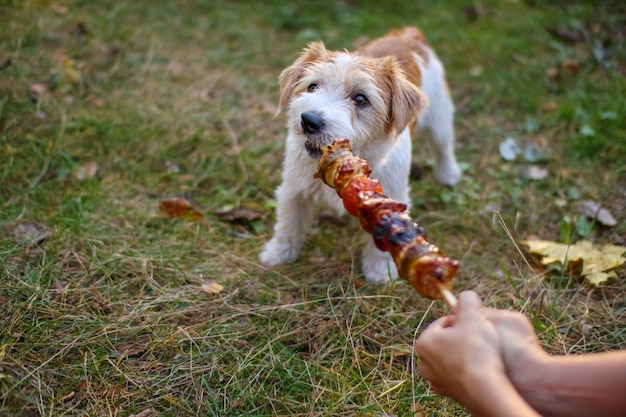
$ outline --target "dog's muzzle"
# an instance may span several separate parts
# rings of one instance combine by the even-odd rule
[[[307,138],[304,145],[310,157],[314,159],[319,159],[322,154],[320,147],[321,143],[320,138],[323,129],[325,125],[325,121],[317,112],[311,111],[306,111],[301,114],[301,126],[304,134]]]
[[[307,111],[301,114],[301,127],[306,135],[318,133],[324,127],[325,123],[323,119],[317,112],[311,111]]]

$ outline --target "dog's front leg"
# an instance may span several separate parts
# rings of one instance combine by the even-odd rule
[[[300,192],[294,192],[287,182],[283,182],[276,192],[277,204],[277,219],[274,229],[274,235],[272,239],[266,243],[259,257],[262,263],[269,266],[294,262],[302,245],[306,230],[311,220],[311,211],[310,202],[305,200]]]
[[[383,252],[375,246],[373,239],[369,239],[364,248],[362,258],[362,268],[367,282],[372,282],[385,283],[393,279],[397,279],[398,275],[397,267],[396,266],[391,255],[387,252]]]

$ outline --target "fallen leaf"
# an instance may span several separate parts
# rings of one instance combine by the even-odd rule
[[[596,59],[599,63],[603,63],[605,61],[609,58],[611,54],[609,49],[608,48],[606,43],[598,40],[594,41],[593,54]]]
[[[581,126],[579,131],[582,135],[587,137],[591,137],[595,136],[596,133],[594,128],[588,124],[585,124]]]
[[[31,85],[29,90],[26,95],[28,100],[33,104],[37,104],[43,96],[45,96],[48,91],[48,85],[41,83],[38,83]]]
[[[300,293],[288,294],[282,293],[284,292],[279,292],[278,295],[277,299],[276,304],[281,305],[292,305],[299,304],[303,302],[303,299]]]
[[[600,203],[590,200],[584,200],[579,203],[578,207],[579,211],[583,216],[593,219],[606,226],[612,227],[617,225],[617,221],[609,211],[601,207]]]
[[[551,111],[556,110],[559,106],[557,102],[555,101],[549,101],[544,103],[540,106],[541,110]]]
[[[626,258],[622,256],[626,251],[626,247],[618,246],[609,244],[605,245],[600,248],[595,248],[591,242],[586,240],[581,240],[575,244],[569,245],[550,241],[538,240],[529,240],[520,242],[529,247],[530,252],[539,254],[543,257],[541,263],[545,265],[557,262],[565,265],[566,269],[576,269],[575,263],[581,262],[580,275],[586,278],[592,284],[597,286],[611,277],[617,278],[617,274],[612,270],[626,262]]]
[[[71,58],[66,56],[62,56],[59,63],[57,85],[56,90],[66,93],[70,91],[72,87],[76,85],[80,82],[82,73],[82,64]]]
[[[63,403],[67,402],[71,400],[75,397],[76,393],[75,391],[72,391],[70,392],[59,399],[60,402]]]
[[[244,406],[245,404],[244,400],[240,398],[238,398],[234,400],[232,404],[232,408],[235,409],[239,408]]]
[[[183,64],[178,61],[174,59],[173,59],[168,62],[167,67],[166,67],[169,72],[175,75],[179,75],[179,74],[183,73],[184,69],[185,69]]]
[[[41,243],[52,235],[51,229],[40,223],[33,221],[26,221],[17,225],[13,230],[13,237],[20,243],[29,246],[33,246]]]
[[[509,137],[499,144],[499,151],[502,158],[507,161],[512,161],[516,159],[518,155],[522,153],[521,149],[517,143],[514,138]]]
[[[180,197],[175,197],[167,199],[161,201],[159,208],[163,210],[168,214],[170,218],[190,218],[194,220],[198,220],[203,218],[203,214],[196,210],[190,202],[184,198]]]
[[[561,61],[561,67],[564,69],[568,70],[571,74],[575,76],[579,74],[580,68],[580,64],[578,61],[570,59],[565,59]]]
[[[562,27],[548,27],[547,30],[550,34],[559,39],[574,43],[583,42],[585,39],[584,33],[581,31],[573,30],[560,26]]]
[[[39,95],[42,95],[48,92],[48,85],[44,83],[35,83],[30,86],[30,91]]]
[[[81,22],[77,22],[71,27],[71,31],[73,35],[77,38],[79,38],[87,35],[89,33],[88,32],[85,25]]]
[[[87,98],[87,101],[89,105],[96,108],[100,108],[104,107],[105,103],[106,102],[102,99],[97,97],[95,97],[92,96]]]
[[[477,21],[479,17],[484,16],[485,12],[482,6],[474,4],[463,9],[463,13],[465,14],[466,18],[469,22],[473,22]]]
[[[527,179],[536,180],[541,180],[547,177],[548,173],[548,169],[533,165],[527,168],[525,172],[525,176]]]
[[[481,75],[482,74],[484,70],[482,66],[478,65],[474,65],[470,70],[470,75],[477,77]]]
[[[0,63],[0,70],[3,70],[11,66],[12,64],[12,59],[10,58],[8,58],[3,61],[5,62]]]
[[[243,208],[234,208],[229,210],[219,211],[214,212],[215,215],[226,221],[233,223],[246,223],[258,219],[263,218],[263,215],[260,213],[249,209]]]
[[[151,408],[146,408],[138,413],[130,415],[129,417],[153,417],[157,416],[157,414],[155,410]]]
[[[560,73],[559,69],[553,66],[551,66],[546,69],[546,74],[550,79],[557,80],[560,78]]]
[[[414,402],[411,406],[411,410],[409,410],[413,413],[413,417],[426,417],[427,415],[426,411],[423,408],[418,402]]]
[[[91,161],[77,167],[75,173],[74,173],[77,180],[82,181],[93,178],[97,172],[99,168],[97,162]]]
[[[168,172],[176,173],[177,174],[181,172],[180,167],[176,164],[170,161],[166,161],[165,163],[165,167]]]
[[[135,342],[124,344],[117,346],[114,350],[110,351],[113,356],[120,359],[124,359],[128,357],[139,356],[147,351],[150,340],[144,340],[140,342]]]
[[[60,15],[64,15],[67,13],[68,9],[68,7],[58,4],[55,3],[50,6],[52,10],[56,13]]]
[[[523,154],[524,160],[531,163],[535,163],[546,159],[545,154],[539,150],[537,148],[533,143],[528,143],[524,149]]]
[[[201,285],[201,289],[206,293],[212,295],[218,294],[222,292],[224,288],[223,286],[215,281],[211,280],[207,280],[206,282]]]

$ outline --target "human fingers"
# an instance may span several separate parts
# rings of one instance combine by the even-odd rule
[[[510,311],[485,308],[483,310],[483,314],[496,328],[503,336],[522,336],[525,338],[536,338],[536,334],[532,325],[528,319],[522,314],[516,311]]]
[[[452,327],[454,324],[456,320],[456,314],[450,314],[450,315],[442,317],[442,327],[445,328]]]
[[[414,348],[416,352],[420,355],[424,353],[432,343],[436,343],[436,340],[439,336],[441,329],[445,328],[446,320],[448,319],[445,317],[441,317],[434,321],[423,331],[421,333],[414,343]]]
[[[442,358],[438,357],[432,358],[429,356],[425,357],[420,357],[418,368],[419,375],[428,382],[432,389],[439,394],[450,396],[455,389],[458,389],[459,383],[455,381],[458,373],[455,366],[451,366],[447,361],[442,361]]]
[[[426,330],[424,332],[430,329],[430,330],[440,328],[445,328],[448,320],[448,316],[444,316],[435,320],[427,326]]]
[[[500,337],[503,358],[509,371],[516,372],[523,367],[524,359],[544,354],[544,353],[537,335],[530,321],[522,314],[518,312],[489,309],[483,309],[483,313],[489,322],[494,326]]]
[[[458,302],[455,321],[457,323],[462,323],[468,321],[472,321],[476,319],[480,312],[482,308],[482,302],[480,298],[476,292],[472,291],[465,291],[460,293],[458,297]]]

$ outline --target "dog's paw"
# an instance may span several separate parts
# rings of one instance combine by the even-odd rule
[[[462,174],[461,170],[457,162],[453,160],[446,163],[443,163],[438,166],[435,172],[435,177],[438,183],[448,186],[454,186],[460,181]]]
[[[367,282],[386,283],[393,279],[397,279],[398,273],[396,266],[390,254],[378,251],[381,253],[373,254],[364,254],[362,262],[362,268]]]
[[[275,238],[274,238],[264,245],[263,251],[259,254],[259,258],[262,263],[267,266],[274,266],[286,263],[292,263],[296,260],[298,253],[298,248],[293,245],[286,242],[282,242]]]

